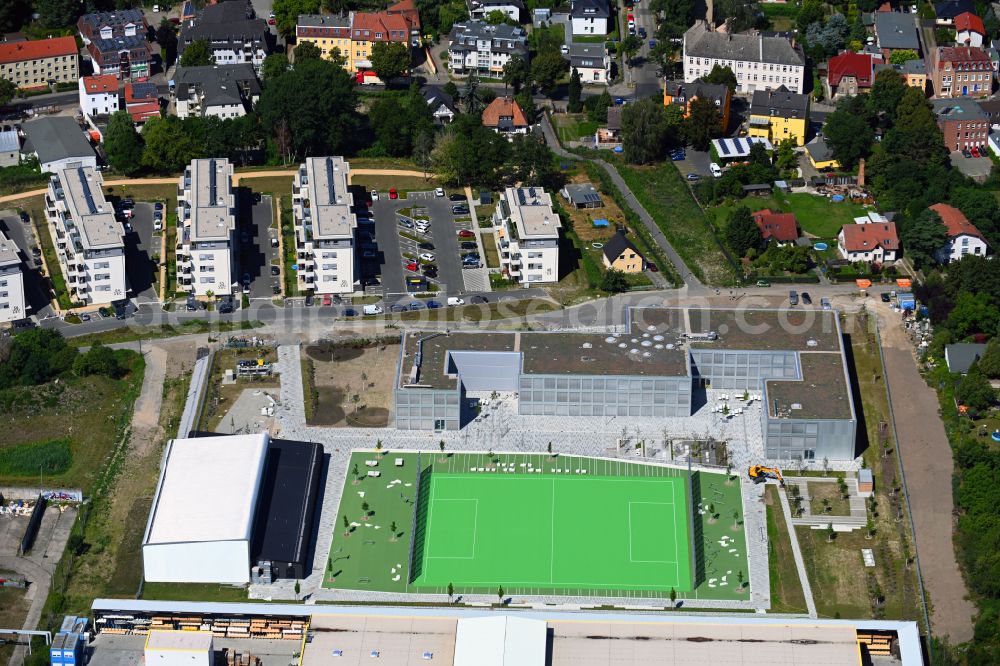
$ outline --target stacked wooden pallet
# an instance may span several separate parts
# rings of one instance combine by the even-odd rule
[[[891,656],[893,643],[896,637],[894,633],[890,632],[864,631],[860,630],[857,633],[858,642],[867,649],[868,653],[873,656]]]

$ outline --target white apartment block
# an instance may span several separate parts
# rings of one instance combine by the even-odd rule
[[[46,197],[46,211],[49,228],[71,301],[92,305],[103,305],[126,298],[128,290],[125,267],[124,230],[121,224],[115,217],[113,207],[104,197],[102,175],[94,167],[80,167],[60,169],[50,180]]]
[[[356,259],[354,238],[357,225],[353,196],[348,189],[349,164],[341,157],[312,157],[300,166],[294,177],[293,188],[293,209],[298,268],[297,279],[299,290],[311,290],[317,294],[349,294],[355,291]]]
[[[23,268],[18,248],[0,229],[0,324],[19,320],[28,316],[28,308],[25,296]]]
[[[80,107],[86,117],[91,118],[101,116],[109,116],[119,110],[118,78],[113,75],[100,75],[96,76],[83,77],[79,79],[79,89]]]
[[[232,295],[239,286],[236,276],[236,263],[234,258],[236,221],[235,196],[232,186],[233,165],[225,158],[194,159],[180,179],[178,195],[177,281],[179,290],[186,291],[199,297]]]
[[[526,33],[520,27],[513,27],[505,24],[491,25],[481,21],[471,20],[454,24],[448,39],[449,67],[451,73],[457,76],[465,76],[471,73],[483,76],[500,77],[503,73],[503,69],[513,56],[519,56],[528,61],[529,56]]]
[[[712,31],[704,21],[698,21],[685,34],[683,40],[683,54],[684,82],[690,83],[709,74],[715,65],[730,68],[736,76],[739,93],[751,93],[758,90],[774,90],[782,86],[795,93],[802,94],[805,74],[805,58],[801,49],[784,37],[774,37],[757,34],[732,34]]]
[[[559,278],[559,231],[561,224],[559,217],[553,210],[551,195],[538,187],[508,187],[503,194],[494,214],[494,220],[496,243],[500,253],[501,273],[511,279],[526,284],[556,282]]]

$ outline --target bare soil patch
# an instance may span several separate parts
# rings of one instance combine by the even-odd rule
[[[367,341],[342,342],[322,341],[306,346],[303,352],[313,369],[311,378],[304,372],[304,380],[315,385],[304,387],[307,398],[314,396],[314,407],[308,422],[313,425],[337,427],[384,427],[389,424],[399,349],[399,345]]]

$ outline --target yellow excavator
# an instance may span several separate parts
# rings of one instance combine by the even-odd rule
[[[759,465],[750,466],[748,473],[751,480],[755,483],[763,483],[770,479],[778,480],[779,484],[784,485],[782,474],[778,468],[771,468]]]

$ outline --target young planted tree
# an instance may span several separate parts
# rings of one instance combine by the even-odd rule
[[[733,511],[734,528],[737,528],[739,525],[739,513],[738,509]]]
[[[294,587],[294,592],[296,599],[298,599],[301,591],[300,581],[296,580]]]
[[[677,594],[675,589],[671,588],[669,595],[670,601],[671,601],[671,605],[675,605],[676,604]]]
[[[447,593],[449,600],[450,604],[452,600],[454,595],[454,588],[453,584],[449,582],[448,586],[447,587]]]
[[[873,520],[869,517],[866,523],[866,540],[871,540],[875,533],[875,525]]]
[[[834,531],[832,523],[827,525],[827,542],[832,543],[836,536],[836,532]]]
[[[349,536],[350,532],[350,521],[347,515],[343,515],[343,523],[345,531],[345,536]]]
[[[502,586],[500,586],[497,592],[500,605],[501,604],[503,603],[505,592]]]
[[[568,88],[568,95],[567,110],[571,113],[580,113],[583,109],[583,104],[581,100],[582,88],[582,81],[578,70],[573,67]]]
[[[361,506],[363,513],[363,519],[367,521],[369,517],[370,506],[366,500]]]

